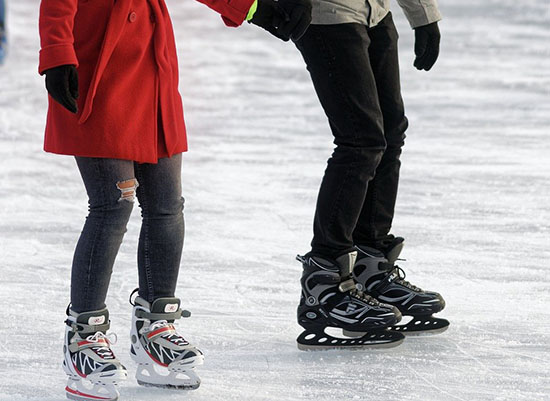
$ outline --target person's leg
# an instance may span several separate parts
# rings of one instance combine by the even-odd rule
[[[131,212],[137,183],[135,179],[133,162],[124,160],[82,157],[76,157],[76,161],[86,188],[89,199],[89,212],[75,251],[72,268],[71,285],[71,310],[77,313],[105,309],[105,301],[114,262],[124,235]]]
[[[4,0],[0,0],[0,55],[0,63],[5,51],[4,47],[6,43],[7,40],[6,35],[7,28],[6,27],[6,18],[5,5]]]
[[[168,158],[162,158],[158,160],[158,164],[135,164],[136,176],[140,184],[137,190],[137,195],[141,209],[142,221],[138,250],[139,292],[140,297],[150,303],[160,297],[174,297],[181,259],[184,236],[184,226],[183,209],[184,201],[182,197],[181,174],[182,155],[178,154]]]
[[[5,5],[4,0],[0,0],[0,38],[2,38],[2,34],[5,28]]]
[[[318,96],[328,118],[335,140],[336,147],[328,163],[319,192],[314,222],[314,237],[312,243],[312,254],[335,258],[353,250],[352,234],[364,203],[368,185],[383,154],[386,146],[383,129],[383,121],[377,94],[377,90],[368,50],[370,40],[365,26],[358,24],[341,24],[337,25],[312,25],[301,39],[296,43],[304,58]]]
[[[393,236],[389,234],[392,223],[398,187],[401,149],[404,144],[405,134],[408,124],[404,111],[404,107],[401,94],[398,55],[398,34],[390,14],[377,26],[367,31],[371,42],[369,48],[370,63],[375,77],[379,101],[383,116],[384,131],[387,145],[386,150],[376,170],[375,178],[369,183],[366,199],[353,236],[355,244],[365,245],[380,249],[392,241]]]

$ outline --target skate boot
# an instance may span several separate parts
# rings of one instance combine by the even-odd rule
[[[104,400],[113,401],[118,399],[119,393],[116,386],[119,382],[127,378],[127,372],[124,366],[118,361],[110,348],[111,340],[105,335],[110,326],[108,309],[77,314],[68,308],[64,344],[64,354],[63,369],[69,377],[65,390],[67,398],[74,400]]]
[[[297,339],[299,350],[339,348],[360,348],[393,347],[398,345],[405,339],[402,334],[390,331],[386,328],[400,322],[401,314],[397,308],[380,302],[358,290],[351,276],[351,272],[357,253],[355,251],[338,258],[334,261],[315,256],[296,256],[303,265],[303,274],[301,279],[302,291],[298,312],[298,322],[305,330]],[[335,337],[324,331],[329,327],[360,333],[349,336]]]
[[[445,306],[445,302],[439,293],[425,291],[405,280],[405,272],[395,264],[404,244],[404,239],[400,237],[395,237],[391,244],[381,251],[365,246],[356,246],[359,254],[353,270],[353,275],[360,289],[382,302],[393,305],[399,309],[403,316],[413,317],[408,323],[394,326],[390,330],[410,335],[417,334],[436,334],[445,331],[450,324],[446,319],[436,318],[431,315],[441,311]]]
[[[186,341],[182,336],[177,333],[173,323],[175,319],[190,316],[190,312],[180,309],[180,300],[174,297],[158,298],[151,304],[138,296],[130,303],[134,306],[132,318],[131,339],[132,343],[130,353],[132,358],[138,365],[136,379],[140,385],[179,389],[197,389],[200,385],[200,379],[194,371],[195,366],[203,364],[204,357],[201,351]],[[137,288],[132,294],[137,293]]]

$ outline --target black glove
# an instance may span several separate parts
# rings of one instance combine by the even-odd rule
[[[424,70],[429,71],[435,63],[439,54],[440,34],[437,22],[415,28],[415,50],[416,58],[413,65],[419,70]]]
[[[311,15],[312,5],[311,0],[258,0],[258,5],[255,14],[250,22],[263,28],[275,36],[284,41],[292,40],[296,41],[302,37],[311,23]]]
[[[78,91],[78,74],[75,65],[64,65],[52,68],[45,71],[46,78],[45,79],[46,89],[52,98],[72,113],[77,113],[77,105],[76,100],[79,96]]]

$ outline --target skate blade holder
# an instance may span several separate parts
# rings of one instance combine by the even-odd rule
[[[118,399],[119,395],[116,382],[95,382],[91,382],[90,380],[78,378],[79,379],[69,378],[65,389],[67,398],[78,401],[114,401]]]
[[[329,327],[322,331],[312,331],[306,330],[297,337],[297,343],[298,349],[306,351],[315,350],[340,349],[391,348],[397,346],[403,342],[404,337],[401,333],[393,332],[384,329],[380,330],[375,330],[365,333],[349,333],[352,335],[346,335],[342,329]]]
[[[442,333],[447,330],[450,324],[448,320],[431,316],[417,317],[416,318],[411,316],[405,315],[400,323],[400,324],[389,327],[392,332],[398,332],[408,336],[428,336]],[[358,336],[364,334],[364,333],[348,331],[344,330],[343,333],[348,336]]]
[[[201,383],[199,376],[194,372],[194,366],[202,365],[202,361],[194,364],[192,368],[185,365],[176,366],[169,368],[160,366],[156,364],[139,364],[136,373],[136,377],[138,384],[149,387],[155,387],[177,389],[197,389]]]
[[[400,323],[400,324],[393,326],[389,329],[395,332],[399,332],[408,336],[418,336],[439,334],[447,330],[450,324],[448,320],[441,318],[437,318],[431,315],[430,316],[414,317],[405,315]]]

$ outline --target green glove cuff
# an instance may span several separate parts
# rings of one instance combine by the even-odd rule
[[[257,9],[258,5],[258,0],[255,0],[250,9],[246,17],[246,21],[250,21],[253,17]]]

